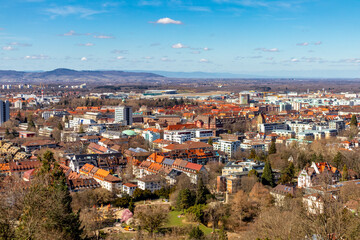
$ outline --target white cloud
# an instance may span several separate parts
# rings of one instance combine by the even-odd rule
[[[11,46],[5,46],[1,48],[4,49],[2,50],[9,51],[15,50],[17,49]]]
[[[319,42],[315,42],[314,45],[321,45],[322,43],[322,41],[317,41]]]
[[[179,25],[180,24],[184,24],[180,21],[174,20],[170,18],[166,17],[167,18],[162,18],[157,20],[155,23],[158,24],[175,24]]]
[[[299,59],[295,58],[293,58],[289,61],[294,62],[299,62]]]
[[[121,60],[126,58],[123,56],[117,56],[116,59]]]
[[[92,34],[88,33],[78,33],[73,30],[71,30],[68,32],[63,34],[59,34],[59,36],[88,36]]]
[[[7,45],[13,46],[28,47],[32,46],[32,44],[22,43],[16,42],[12,42]]]
[[[256,48],[255,50],[259,51],[268,52],[279,52],[279,49],[277,48],[269,48],[271,49],[263,48]]]
[[[181,43],[177,43],[177,44],[172,45],[172,48],[178,49],[185,48],[189,48]]]
[[[103,39],[114,39],[115,37],[114,36],[106,35],[94,35],[94,38]]]
[[[350,58],[346,59],[343,59],[338,62],[352,63],[356,63],[356,64],[360,63],[360,58]]]
[[[304,42],[302,43],[298,43],[295,45],[300,46],[307,46],[310,44],[308,42]]]
[[[159,0],[142,0],[137,4],[140,6],[159,6],[163,3]]]
[[[128,54],[129,51],[127,50],[121,50],[115,49],[111,51],[111,53],[116,54]]]
[[[86,47],[93,46],[96,44],[90,43],[80,43],[82,44],[78,44],[78,46],[85,46]]]
[[[89,60],[85,57],[82,57],[81,60],[82,61],[86,61]]]
[[[203,59],[205,58],[199,60],[201,61],[199,62],[204,63],[209,63],[209,60],[207,59]]]
[[[51,18],[55,18],[59,16],[64,17],[71,15],[78,15],[83,18],[89,17],[89,16],[101,13],[104,11],[99,11],[81,7],[79,6],[59,6],[61,7],[56,7],[45,9],[45,13],[51,16]]]
[[[24,57],[24,59],[29,60],[39,60],[50,59],[50,57],[46,55],[41,54],[39,55],[28,55]]]
[[[208,51],[213,50],[207,47],[204,47],[203,49],[204,51]]]
[[[174,60],[172,60],[166,57],[162,57],[161,60],[161,61],[166,62],[174,62]]]

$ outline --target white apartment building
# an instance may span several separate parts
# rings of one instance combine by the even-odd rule
[[[81,125],[86,125],[93,124],[97,123],[93,120],[91,119],[79,118],[75,117],[71,120],[69,120],[69,122],[67,126],[69,128],[75,128],[80,126]]]
[[[293,121],[295,122],[287,122],[288,127],[289,125],[290,130],[294,131],[297,134],[301,132],[303,132],[307,130],[314,130],[314,124],[312,123],[303,122],[297,121]]]
[[[213,144],[214,151],[215,150],[219,150],[225,152],[228,156],[233,157],[236,152],[240,147],[241,143],[241,141],[237,140],[226,140],[222,139],[217,142]]]
[[[288,128],[287,124],[285,123],[261,123],[263,124],[258,124],[258,131],[262,133],[270,133],[274,131],[275,130],[287,130]]]
[[[198,138],[209,137],[213,137],[213,132],[212,130],[202,129],[185,129],[183,130],[165,131],[164,134],[164,139],[167,140],[179,143],[180,144],[181,144],[187,141],[191,141],[192,138]]]

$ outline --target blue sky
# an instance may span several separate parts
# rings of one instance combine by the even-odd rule
[[[353,77],[360,77],[360,0],[198,0],[120,0],[116,1],[32,0],[0,0],[0,69],[29,70],[48,70],[61,67],[79,69],[149,70],[222,72],[280,76]]]

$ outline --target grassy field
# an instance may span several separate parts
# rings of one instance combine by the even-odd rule
[[[195,226],[198,224],[196,223],[185,223],[182,221],[186,218],[184,217],[179,218],[178,215],[181,215],[182,212],[180,211],[171,211],[169,214],[169,221],[166,226],[167,227],[179,226],[183,226],[190,225]],[[211,234],[212,230],[213,229],[209,228],[202,224],[199,225],[199,226],[202,231],[207,235]]]

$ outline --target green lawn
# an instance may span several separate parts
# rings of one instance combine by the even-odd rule
[[[166,227],[181,226],[190,225],[186,223],[181,222],[184,220],[184,217],[178,218],[178,214],[179,215],[183,212],[179,211],[171,211],[169,214],[169,221],[166,225]],[[212,230],[213,229],[209,228],[202,224],[199,225],[199,226],[202,231],[207,235],[211,234]],[[195,224],[191,224],[194,225],[195,227]]]

